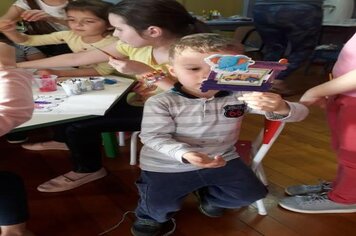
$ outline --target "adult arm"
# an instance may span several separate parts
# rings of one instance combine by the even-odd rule
[[[5,134],[15,127],[30,119],[34,108],[31,85],[31,75],[23,70],[15,68],[15,49],[4,43],[0,43],[0,52],[1,50],[0,59],[0,136]]]
[[[93,50],[89,51],[76,53],[63,54],[58,56],[37,60],[17,63],[17,67],[28,68],[44,68],[65,67],[69,67],[85,65],[94,64],[101,62],[105,62],[109,60],[109,56],[103,53],[98,50]],[[102,49],[114,56],[118,58],[126,58],[116,50],[116,42],[113,43],[103,48]]]

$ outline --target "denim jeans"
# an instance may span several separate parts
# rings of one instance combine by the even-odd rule
[[[218,168],[202,169],[188,172],[170,173],[160,173],[156,172],[142,171],[139,179],[136,183],[138,188],[140,197],[138,205],[136,209],[136,215],[139,219],[152,220],[161,223],[168,221],[181,207],[183,200],[189,193],[202,188],[206,191],[206,195],[202,196],[209,205],[224,208],[237,208],[248,205],[256,201],[265,197],[267,193],[266,187],[262,184],[249,167],[248,167],[239,159],[234,159],[227,162],[226,166]]]
[[[322,21],[323,11],[321,7],[316,5],[305,3],[290,3],[286,4],[267,4],[255,5],[253,10],[254,22],[256,29],[260,35],[264,44],[264,56],[263,60],[272,61],[277,61],[285,56],[286,50],[289,45],[290,51],[287,57],[289,63],[287,69],[281,72],[276,79],[283,80],[292,72],[300,67],[310,57],[318,43],[322,26]]]

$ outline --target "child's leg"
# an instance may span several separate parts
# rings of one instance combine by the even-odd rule
[[[182,202],[185,196],[202,186],[203,184],[196,171],[179,173],[160,173],[156,172],[142,171],[140,179],[136,182],[139,192],[140,198],[136,212],[137,219],[145,220],[149,220],[160,223],[164,223],[171,219],[175,212],[180,210]]]
[[[240,159],[234,159],[227,162],[226,166],[221,168],[200,170],[201,177],[206,183],[207,189],[204,199],[209,205],[224,208],[236,208],[249,205],[257,200],[264,198],[267,194],[267,189],[256,176],[251,169],[244,164]]]
[[[338,169],[337,176],[333,184],[333,189],[328,194],[329,198],[333,201],[340,203],[356,204],[356,147],[355,143],[356,137],[356,115],[355,111],[356,107],[356,97],[344,96],[341,95],[335,98],[336,99],[328,104],[328,118],[332,136],[332,142],[337,154],[338,162]]]
[[[135,131],[140,130],[140,126],[143,108],[141,107],[134,107],[127,104],[124,97],[113,107],[110,110],[105,116],[92,119],[75,122],[70,125],[66,128],[66,142],[71,152],[71,156],[75,172],[86,173],[94,172],[102,168],[101,158],[102,154],[101,149],[101,142],[102,144],[101,133],[104,132],[129,131]]]

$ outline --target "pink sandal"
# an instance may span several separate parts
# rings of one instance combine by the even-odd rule
[[[101,168],[101,169],[97,171],[92,173],[88,173],[79,178],[75,179],[67,177],[70,172],[69,172],[63,175],[61,175],[46,182],[42,184],[37,187],[37,190],[41,192],[60,192],[70,190],[78,187],[85,184],[104,177],[107,175],[107,171],[103,168]]]

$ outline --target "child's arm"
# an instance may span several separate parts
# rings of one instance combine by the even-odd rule
[[[41,75],[56,75],[59,77],[74,77],[93,76],[100,76],[102,75],[95,70],[96,69],[90,68],[84,68],[82,69],[63,70],[56,70],[50,69],[38,70],[36,73],[36,74]]]
[[[339,77],[325,83],[321,84],[306,91],[303,95],[300,100],[300,102],[306,105],[310,105],[317,104],[324,106],[325,102],[325,97],[343,93],[351,91],[356,90],[356,69],[355,69]]]
[[[108,56],[97,50],[90,50],[90,51],[75,53],[64,54],[39,60],[23,62],[17,64],[18,67],[29,68],[44,68],[65,67],[71,67],[75,66],[95,64],[100,62],[104,62],[109,60]],[[116,42],[103,48],[103,50],[107,51],[112,55],[118,58],[123,58],[125,57],[116,50]]]
[[[118,72],[129,75],[137,75],[146,73],[154,71],[154,69],[150,66],[144,63],[137,61],[132,60],[125,58],[117,59],[119,58],[114,58],[110,57],[109,62],[110,65],[115,68]]]
[[[308,108],[301,104],[297,103],[288,102],[282,99],[280,95],[268,92],[253,92],[249,93],[244,93],[242,96],[238,98],[240,101],[244,101],[249,107],[255,110],[254,112],[259,113],[264,112],[267,119],[278,120],[282,120],[286,122],[295,122],[303,120],[309,113]]]

